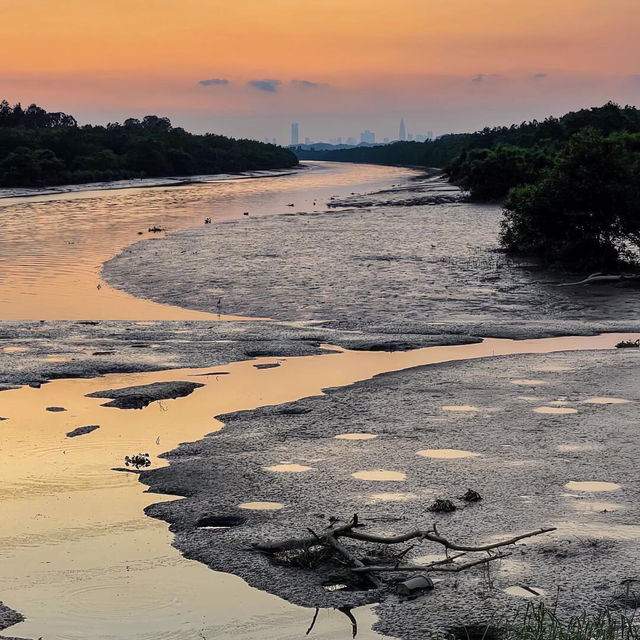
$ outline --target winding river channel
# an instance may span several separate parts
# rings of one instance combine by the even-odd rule
[[[304,638],[314,612],[252,588],[236,576],[212,571],[202,564],[184,558],[171,544],[173,538],[165,523],[143,515],[147,505],[171,498],[147,493],[135,474],[119,470],[127,453],[148,452],[154,467],[167,464],[159,455],[183,442],[197,440],[225,426],[215,416],[321,394],[323,389],[348,385],[382,373],[430,364],[502,355],[613,348],[622,336],[607,334],[598,336],[523,340],[489,339],[477,344],[416,349],[402,352],[333,350],[325,355],[282,358],[262,358],[220,366],[137,373],[111,373],[99,379],[57,379],[38,388],[22,387],[0,392],[0,490],[0,601],[24,615],[26,620],[4,631],[9,635],[50,640],[188,640],[221,638],[290,640]],[[139,300],[100,281],[100,264],[128,245],[142,238],[164,235],[147,231],[152,227],[175,231],[212,221],[291,212],[322,210],[330,198],[387,188],[416,174],[410,169],[318,163],[298,172],[206,180],[198,184],[137,187],[115,190],[86,190],[0,199],[0,321],[64,320],[134,320],[141,321],[238,319]],[[174,380],[199,380],[205,385],[184,398],[154,402],[138,412],[102,406],[103,400],[86,395],[99,390]],[[322,610],[310,638],[341,640],[352,636],[351,622],[339,612]],[[370,629],[376,618],[369,607],[354,612],[359,624],[358,639],[382,638]],[[81,425],[97,425],[100,429],[73,439],[66,434]],[[0,348],[18,359],[25,353],[3,337]],[[247,500],[260,501],[260,486]],[[256,368],[256,364],[279,364],[271,369]]]

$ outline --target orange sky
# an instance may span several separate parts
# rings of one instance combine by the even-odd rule
[[[30,0],[1,0],[0,40],[6,53],[0,71],[3,93],[10,101],[37,101],[50,108],[66,109],[90,120],[160,110],[192,128],[207,128],[207,117],[238,134],[244,125],[249,135],[256,135],[247,119],[272,123],[280,131],[289,117],[327,127],[331,118],[362,117],[364,126],[381,126],[382,119],[406,113],[420,126],[438,129],[474,127],[477,117],[529,117],[603,98],[637,102],[640,95],[640,13],[637,0]],[[247,85],[251,80],[277,79],[273,92]],[[214,78],[228,80],[227,84],[201,86],[199,81]],[[291,83],[297,79],[324,85],[317,87]],[[451,106],[458,115],[452,120],[435,114],[451,114]],[[461,103],[469,106],[466,118]]]

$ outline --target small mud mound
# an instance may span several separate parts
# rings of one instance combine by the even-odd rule
[[[161,382],[144,385],[95,392],[87,395],[87,397],[100,398],[108,398],[112,400],[102,405],[103,406],[124,409],[141,409],[147,406],[152,402],[167,399],[173,399],[190,395],[195,389],[204,386],[200,383],[179,381]]]
[[[100,425],[89,425],[85,426],[81,426],[67,433],[66,436],[68,438],[72,438],[88,434],[100,428]]]

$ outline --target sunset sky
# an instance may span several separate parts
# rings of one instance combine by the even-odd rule
[[[286,144],[290,121],[299,121],[301,137],[322,138],[357,135],[366,128],[393,139],[402,116],[413,133],[472,130],[487,124],[506,124],[608,101],[640,104],[640,13],[637,0],[30,0],[1,0],[0,37],[5,53],[0,69],[1,95],[11,102],[38,103],[49,109],[71,112],[83,122],[105,122],[153,113],[170,116],[175,123],[194,131],[213,131],[236,136],[273,137]]]

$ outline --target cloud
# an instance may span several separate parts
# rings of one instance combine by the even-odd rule
[[[230,84],[229,80],[221,78],[210,78],[212,79],[201,80],[198,84],[202,86],[221,86]]]
[[[482,74],[478,74],[471,79],[471,82],[477,83],[481,83],[487,80],[497,79],[501,77],[500,74],[486,74],[480,73]]]
[[[329,86],[323,83],[319,83],[307,80],[293,80],[291,83],[293,87],[297,88],[306,89],[315,89]]]
[[[253,80],[248,82],[247,85],[258,90],[269,93],[277,93],[282,84],[282,81],[275,79],[264,79],[260,80]]]

